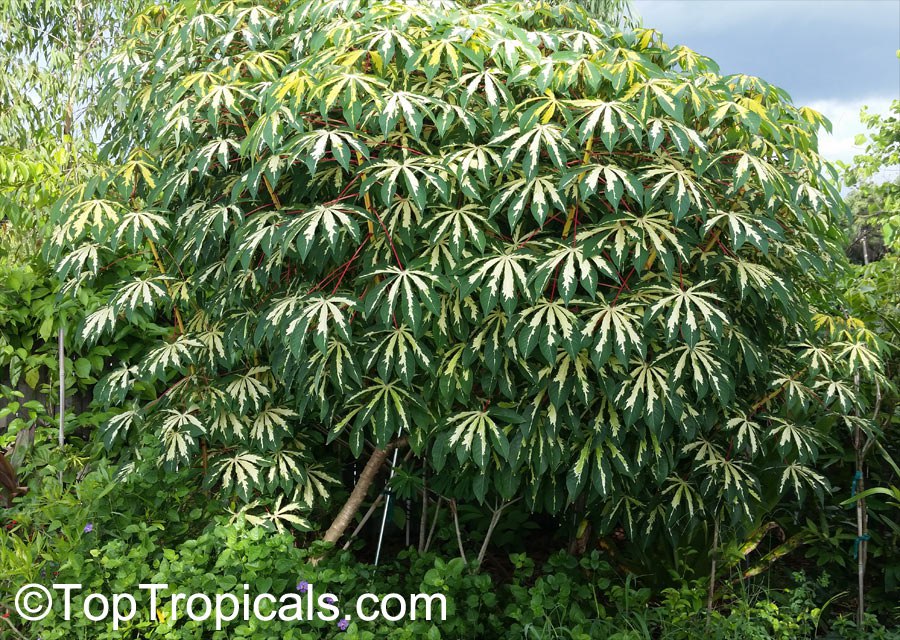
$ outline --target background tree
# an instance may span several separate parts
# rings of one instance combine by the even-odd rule
[[[894,489],[900,481],[900,470],[896,462],[900,454],[895,435],[899,419],[897,399],[897,347],[900,343],[900,289],[898,285],[898,252],[900,248],[900,148],[900,100],[894,100],[887,115],[882,116],[863,110],[862,121],[869,129],[869,136],[860,136],[856,143],[866,145],[865,153],[856,156],[852,165],[845,167],[845,181],[855,189],[847,198],[853,216],[848,230],[851,240],[847,251],[855,265],[837,285],[844,291],[846,308],[835,312],[849,316],[846,323],[864,323],[890,346],[885,362],[885,379],[877,379],[864,393],[875,400],[870,412],[875,430],[857,430],[852,434],[853,468],[852,495],[841,504],[853,508],[853,522],[845,525],[853,531],[857,575],[858,621],[864,620],[866,590],[891,599],[900,589],[900,571],[895,560],[900,531],[896,523],[896,506],[893,501]],[[870,549],[876,561],[868,564],[875,577],[867,579],[867,560]]]
[[[65,339],[64,329],[70,319],[77,322],[86,307],[97,306],[89,289],[62,303],[57,299],[58,281],[41,251],[51,231],[48,221],[50,206],[62,195],[98,172],[95,139],[102,137],[114,107],[98,101],[100,64],[125,29],[126,17],[137,4],[130,2],[85,3],[80,0],[53,0],[37,3],[12,1],[0,3],[0,220],[0,418],[0,447],[16,446],[12,458],[17,465],[22,462],[40,424],[49,427],[65,397],[84,410],[90,399],[87,391],[117,348],[106,346],[73,351],[74,341]],[[27,464],[41,467],[49,464],[47,446],[63,438],[46,429],[38,436],[40,450]],[[68,431],[85,437],[102,417],[86,413],[71,420]],[[83,465],[83,451],[78,448],[69,452],[77,466]],[[60,383],[60,364],[65,372]]]

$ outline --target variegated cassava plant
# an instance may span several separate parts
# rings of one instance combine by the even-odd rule
[[[529,508],[557,513],[577,499],[611,526],[661,530],[713,509],[750,520],[785,498],[828,488],[815,464],[818,452],[858,405],[851,378],[879,375],[878,347],[863,330],[825,331],[813,321],[821,272],[836,268],[834,219],[842,209],[834,172],[818,155],[816,133],[825,120],[757,77],[720,75],[714,62],[682,46],[669,47],[654,30],[610,27],[568,3],[351,0],[201,2],[158,8],[138,25],[108,65],[109,94],[123,114],[107,148],[117,170],[98,176],[59,203],[55,245],[68,291],[90,283],[113,291],[81,328],[85,341],[107,340],[130,322],[162,327],[157,345],[107,374],[97,400],[120,410],[103,431],[109,447],[157,434],[161,464],[171,467],[203,463],[211,486],[250,501],[287,495],[291,505],[321,505],[340,460],[379,454],[402,438],[431,473],[429,487],[449,497],[524,499]],[[134,265],[129,279],[113,279],[112,263]]]

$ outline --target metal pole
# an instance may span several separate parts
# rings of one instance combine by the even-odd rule
[[[374,565],[377,566],[379,562],[386,522],[391,503],[392,495],[389,488],[390,482],[394,475],[394,471],[397,464],[399,449],[395,449],[392,462],[389,476],[388,485],[386,488],[387,493],[385,503],[376,551]]]
[[[64,448],[65,439],[64,434],[65,408],[65,375],[64,360],[65,356],[64,347],[64,330],[61,325],[58,332],[58,354],[59,376],[59,412],[58,441],[61,455]],[[60,470],[59,477],[60,482],[62,482],[62,470]]]

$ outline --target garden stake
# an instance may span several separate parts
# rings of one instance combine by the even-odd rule
[[[393,478],[399,451],[395,449],[391,465],[388,482],[385,489],[386,493],[385,504],[376,551],[374,565],[378,567],[381,549],[383,541],[383,537],[392,497],[390,486],[390,482]],[[399,435],[402,436],[402,429]]]

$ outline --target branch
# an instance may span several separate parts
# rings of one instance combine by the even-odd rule
[[[395,448],[405,445],[407,441],[406,436],[388,444],[384,449],[375,449],[362,472],[356,485],[341,510],[337,515],[323,538],[324,542],[336,543],[350,524],[365,498],[378,472],[383,465],[387,457]]]

